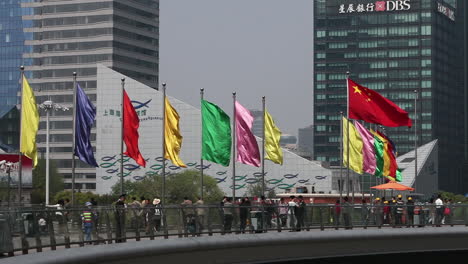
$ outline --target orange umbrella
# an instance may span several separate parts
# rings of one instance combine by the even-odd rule
[[[408,190],[413,191],[414,189],[414,188],[397,183],[397,182],[392,181],[384,184],[383,184],[371,187],[371,188],[375,189],[384,190],[388,189],[397,190]]]

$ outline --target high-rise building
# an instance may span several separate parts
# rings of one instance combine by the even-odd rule
[[[30,46],[25,45],[25,40],[32,40],[32,33],[24,32],[22,28],[31,26],[31,21],[23,21],[21,16],[31,14],[32,10],[29,8],[21,8],[21,0],[12,0],[8,1],[0,1],[0,100],[0,117],[2,120],[2,125],[0,128],[0,148],[9,152],[17,151],[19,143],[19,127],[18,112],[15,108],[18,102],[18,97],[20,73],[19,69],[20,65],[31,65],[31,59],[23,58],[23,53],[30,51]]]
[[[438,138],[439,144],[439,189],[460,193],[463,189],[461,169],[466,149],[465,144],[465,107],[466,102],[465,81],[465,61],[466,9],[464,1],[450,0],[394,0],[380,1],[358,0],[353,1],[335,0],[314,0],[314,33],[314,159],[326,161],[333,165],[340,165],[340,110],[346,115],[346,72],[350,71],[350,78],[358,83],[375,90],[409,112],[411,119],[416,120],[417,125],[412,127],[385,128],[385,133],[395,142],[398,154],[403,154],[415,149],[415,127],[417,132],[417,144],[420,146]],[[418,102],[415,107],[415,96]]]
[[[24,65],[26,74],[33,89],[39,104],[47,100],[69,107],[71,111],[59,111],[51,112],[50,121],[50,143],[51,159],[55,160],[61,173],[65,179],[65,188],[71,188],[72,130],[73,73],[76,72],[78,82],[88,95],[92,101],[96,101],[97,75],[97,62],[105,65],[153,88],[158,88],[159,10],[159,0],[44,0],[40,1],[20,0],[12,0],[0,2],[0,49],[2,62],[0,66],[0,105],[16,105],[16,95],[19,88],[18,82],[20,74],[19,69],[20,65]],[[94,190],[96,185],[96,169],[76,160],[76,189]],[[45,152],[45,113],[41,111],[41,121],[37,139],[39,152]],[[95,129],[92,129],[92,141],[95,142]]]
[[[313,139],[314,131],[313,126],[309,126],[307,127],[298,129],[298,149],[308,152],[310,156],[311,155],[313,154]]]

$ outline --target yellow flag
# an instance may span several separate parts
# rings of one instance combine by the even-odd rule
[[[179,153],[181,148],[182,142],[182,136],[180,135],[179,124],[179,115],[175,109],[172,107],[166,95],[165,102],[165,128],[164,126],[165,134],[165,158],[170,160],[176,165],[180,167],[187,167],[179,157]]]
[[[22,86],[22,91],[21,114],[21,141],[20,152],[32,160],[33,166],[34,168],[37,164],[38,160],[37,156],[36,137],[39,125],[39,115],[38,111],[35,97],[33,91],[30,86],[26,78],[23,75]]]
[[[343,117],[342,124],[343,122],[343,165],[348,168],[348,156],[349,158],[349,168],[357,173],[362,174],[363,172],[363,143],[362,139],[360,135],[353,124]],[[349,157],[348,154],[348,143],[349,145]],[[349,143],[348,140],[348,135],[349,137]],[[349,126],[349,131],[347,130]]]
[[[273,119],[269,113],[265,110],[264,116],[265,122],[265,128],[264,126],[265,134],[265,148],[266,154],[265,159],[271,160],[275,163],[283,165],[283,155],[282,150],[280,146],[280,142],[281,132],[275,124]]]

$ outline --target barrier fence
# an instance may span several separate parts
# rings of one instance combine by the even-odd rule
[[[314,230],[394,227],[392,228],[411,227],[468,225],[468,205],[458,204],[448,206],[450,213],[443,207],[438,208],[434,205],[416,205],[412,206],[402,205],[376,206],[359,204],[347,206],[309,204],[303,207],[290,208],[276,205],[263,205],[243,206],[235,205],[223,206],[219,205],[193,206],[170,206],[135,208],[97,207],[75,208],[63,210],[52,208],[35,209],[31,208],[12,208],[8,210],[0,209],[0,253],[12,256],[17,252],[25,254],[32,250],[39,252],[46,248],[55,250],[60,247],[84,246],[88,244],[106,244],[126,242],[127,240],[138,241],[145,239],[163,239],[171,237],[204,236],[222,235],[231,233],[240,234],[289,231],[293,232]]]

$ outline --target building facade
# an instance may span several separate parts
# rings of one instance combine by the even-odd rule
[[[126,90],[139,116],[140,121],[139,130],[139,150],[146,161],[146,167],[139,166],[134,160],[125,156],[122,175],[125,180],[140,181],[148,177],[160,177],[162,173],[162,122],[163,114],[162,110],[163,94],[159,91],[155,91],[146,85],[119,73],[103,65],[98,65],[97,121],[96,160],[100,166],[97,170],[97,193],[109,193],[114,185],[120,182],[120,144],[115,144],[121,140],[121,124],[117,112],[121,111],[120,100],[122,91],[119,87],[121,78],[126,78],[125,83]],[[180,153],[180,157],[190,170],[200,170],[202,165],[204,174],[213,177],[222,191],[230,196],[234,187],[237,198],[247,194],[251,185],[261,184],[262,172],[261,168],[235,162],[235,176],[233,180],[232,158],[229,166],[225,167],[207,160],[200,164],[201,142],[201,114],[200,109],[168,95],[171,104],[176,110],[180,116],[179,125],[181,134],[183,138]],[[284,192],[294,187],[313,185],[317,192],[334,192],[331,188],[331,171],[317,163],[303,158],[283,148],[283,166],[265,159],[265,177],[267,191]],[[166,160],[165,175],[178,173],[186,169],[175,165],[171,161]],[[260,149],[262,145],[261,138],[257,136],[257,143]],[[225,109],[227,114],[232,117],[232,111]]]
[[[93,102],[96,102],[97,74],[97,63],[101,63],[154,88],[158,87],[159,0],[51,0],[23,1],[22,10],[32,11],[22,15],[23,35],[32,37],[24,40],[24,45],[29,48],[21,55],[23,60],[31,61],[31,65],[26,64],[25,70],[31,85],[35,91],[36,99],[39,104],[47,100],[69,107],[71,111],[53,111],[50,117],[50,143],[51,159],[55,160],[60,173],[65,177],[65,189],[71,189],[72,130],[73,73],[76,73],[78,82]],[[76,189],[94,191],[96,187],[96,169],[76,159]],[[45,112],[41,111],[41,121],[37,139],[39,152],[45,152],[46,133]],[[13,78],[17,84],[19,66],[23,64],[15,61],[14,66],[16,74]],[[92,139],[94,145],[96,136],[93,128]],[[2,12],[9,12],[2,8]],[[22,25],[20,19],[18,25]]]
[[[437,139],[439,143],[438,156],[439,189],[459,193],[463,192],[462,164],[464,160],[465,143],[465,109],[466,99],[464,74],[464,40],[460,30],[465,24],[465,4],[455,0],[390,0],[386,1],[346,0],[314,0],[314,11],[314,143],[314,159],[326,161],[335,166],[340,164],[340,112],[346,113],[347,96],[346,83],[346,71],[350,72],[350,78],[358,83],[375,90],[395,103],[408,112],[412,120],[416,120],[416,125],[411,128],[404,127],[394,128],[381,128],[395,142],[398,154],[404,154],[414,149],[416,137],[419,146]]]
[[[20,73],[19,69],[21,64],[27,66],[32,64],[31,60],[23,57],[23,53],[30,52],[30,46],[25,45],[25,41],[33,39],[32,33],[24,32],[23,28],[31,25],[31,21],[23,21],[22,16],[31,14],[32,10],[29,8],[21,8],[21,0],[13,0],[9,1],[0,1],[0,56],[1,60],[0,67],[0,118],[2,121],[2,127],[0,127],[0,148],[8,152],[17,151],[19,143],[19,119],[15,108],[18,102],[18,98]]]

